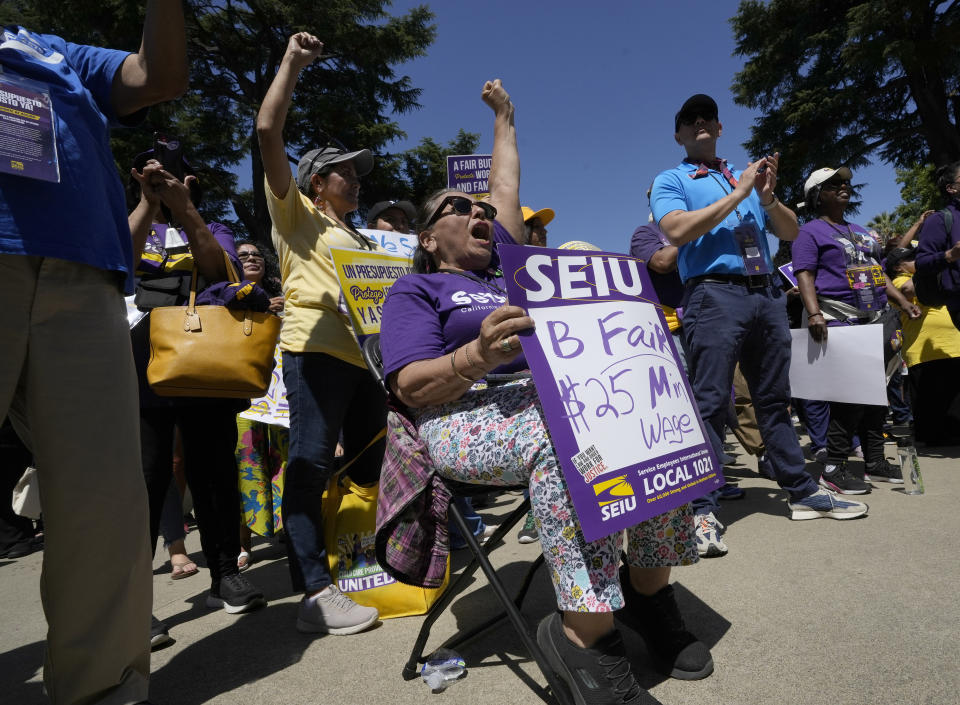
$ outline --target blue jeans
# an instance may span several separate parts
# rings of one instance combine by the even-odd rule
[[[295,591],[311,593],[322,589],[331,583],[324,541],[321,499],[329,478],[337,468],[334,456],[341,429],[345,463],[363,452],[347,473],[360,485],[378,480],[385,445],[382,439],[364,451],[370,441],[386,424],[385,394],[368,370],[322,353],[292,353],[283,351],[283,372],[290,412],[290,441],[281,511],[287,538],[287,548],[292,585]]]
[[[830,421],[830,403],[825,401],[797,399],[797,409],[811,442],[811,446],[814,451],[827,447],[827,432]]]
[[[734,369],[738,360],[751,393],[761,436],[766,446],[766,453],[780,485],[794,501],[817,492],[817,485],[805,469],[805,462],[788,410],[790,400],[789,373],[791,340],[787,322],[784,293],[776,286],[753,288],[730,282],[699,282],[690,289],[683,319],[692,389],[700,412],[715,446],[722,438],[729,408]],[[709,508],[694,507],[698,513],[717,510],[715,499],[707,498]]]

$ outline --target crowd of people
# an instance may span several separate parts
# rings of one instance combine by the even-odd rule
[[[252,534],[284,540],[292,589],[302,595],[293,628],[305,633],[354,634],[375,625],[380,613],[341,592],[331,574],[324,536],[323,491],[344,459],[358,484],[403,473],[412,482],[383,482],[379,518],[397,564],[424,586],[438,585],[451,544],[441,519],[452,496],[434,495],[430,512],[396,521],[401,509],[435,488],[434,477],[497,487],[527,486],[532,509],[517,539],[540,544],[554,589],[557,608],[538,625],[537,641],[577,702],[649,703],[631,667],[614,615],[641,634],[659,671],[679,679],[702,679],[714,672],[711,652],[685,625],[670,583],[671,569],[725,554],[721,501],[744,497],[734,483],[596,542],[584,539],[519,339],[534,323],[522,308],[509,305],[497,248],[504,243],[546,248],[555,211],[523,207],[514,105],[500,80],[485,82],[480,96],[493,114],[494,138],[488,197],[480,199],[450,188],[431,194],[419,208],[404,200],[378,202],[365,213],[368,228],[416,234],[411,273],[395,282],[384,304],[380,338],[388,396],[367,368],[342,299],[330,248],[376,251],[378,244],[356,226],[361,180],[377,166],[370,150],[318,145],[306,151],[291,174],[283,130],[301,71],[322,56],[322,41],[305,31],[292,35],[256,119],[273,244],[236,238],[228,227],[202,218],[202,187],[188,158],[159,138],[131,163],[126,193],[113,172],[107,126],[136,123],[146,107],[181,95],[188,79],[181,3],[149,0],[138,54],[81,46],[19,27],[6,28],[0,58],[4,71],[47,85],[57,125],[48,137],[60,160],[59,182],[0,173],[0,284],[7,303],[1,315],[0,417],[8,417],[0,450],[12,462],[2,481],[12,487],[28,464],[34,464],[44,493],[42,527],[1,508],[0,557],[13,558],[44,550],[43,605],[50,628],[43,682],[53,703],[147,703],[150,651],[169,639],[166,625],[151,616],[151,559],[162,534],[175,580],[202,572],[183,547],[183,499],[189,497],[209,578],[206,606],[238,615],[265,605],[268,597],[247,578]],[[623,246],[647,266],[715,453],[724,461],[726,432],[731,429],[765,474],[786,492],[791,519],[855,519],[869,512],[857,498],[878,482],[903,482],[899,468],[885,459],[884,442],[892,436],[887,407],[790,398],[790,309],[819,344],[843,326],[882,325],[893,398],[909,398],[917,441],[933,445],[960,442],[960,199],[960,163],[942,166],[936,178],[947,207],[924,218],[890,246],[847,218],[853,175],[846,167],[819,167],[805,182],[804,224],[776,195],[780,154],[766,155],[738,170],[720,157],[721,124],[715,100],[698,93],[678,107],[672,127],[683,161],[657,175],[648,193],[651,216]],[[193,286],[211,301],[283,317],[278,344],[290,429],[240,417],[250,400],[157,395],[148,381],[152,309],[185,304]],[[766,232],[790,244],[796,287],[778,273]],[[790,410],[806,424],[815,463],[807,464]],[[99,567],[81,585],[71,578],[92,561]],[[481,538],[489,529],[466,502]],[[126,294],[137,315],[124,316]],[[930,285],[944,305],[932,304]]]

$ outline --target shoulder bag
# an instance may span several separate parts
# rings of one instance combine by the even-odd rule
[[[188,306],[155,307],[150,314],[150,356],[147,368],[147,380],[158,396],[176,396],[238,398],[256,398],[264,395],[269,387],[274,360],[274,349],[277,342],[282,321],[274,314],[232,309],[218,305],[196,305],[198,271],[195,264],[192,273]],[[230,281],[236,283],[240,281],[227,253],[222,252]]]

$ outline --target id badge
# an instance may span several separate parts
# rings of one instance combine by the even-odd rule
[[[745,272],[748,276],[755,275],[769,274],[771,270],[764,255],[759,240],[760,234],[756,227],[753,223],[742,223],[734,228],[734,236],[739,248],[744,264]]]
[[[0,73],[0,172],[30,178],[59,183],[60,177],[56,140],[54,115],[49,90],[45,84],[5,73]]]
[[[879,300],[875,289],[877,278],[883,281],[883,274],[879,266],[864,266],[847,268],[846,273],[848,284],[855,294],[858,308],[862,311],[873,312],[879,310]]]

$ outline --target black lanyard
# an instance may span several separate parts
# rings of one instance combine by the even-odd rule
[[[470,273],[459,270],[444,268],[437,271],[441,273],[458,275],[469,279],[480,285],[489,291],[505,296],[507,296],[507,292],[496,283],[496,282],[484,280]]]
[[[372,251],[375,249],[375,245],[360,233],[351,225],[345,223],[344,226],[354,240],[361,246],[360,249],[364,249]]]
[[[719,184],[725,196],[733,193],[733,189],[732,184],[729,193],[726,189],[723,182],[718,179],[712,171],[708,173],[714,181]],[[737,221],[742,223],[743,219],[738,206],[734,207],[734,212],[739,220]]]
[[[825,222],[838,234],[833,236],[835,240],[846,239],[850,242],[854,249],[856,261],[846,263],[850,266],[856,264],[871,264],[871,261],[875,259],[872,247],[866,247],[866,237],[861,233],[853,231],[851,225],[847,223],[847,232],[841,231],[834,223],[821,219]],[[870,250],[869,258],[861,248]],[[847,255],[846,249],[839,243],[844,250],[845,256]]]

